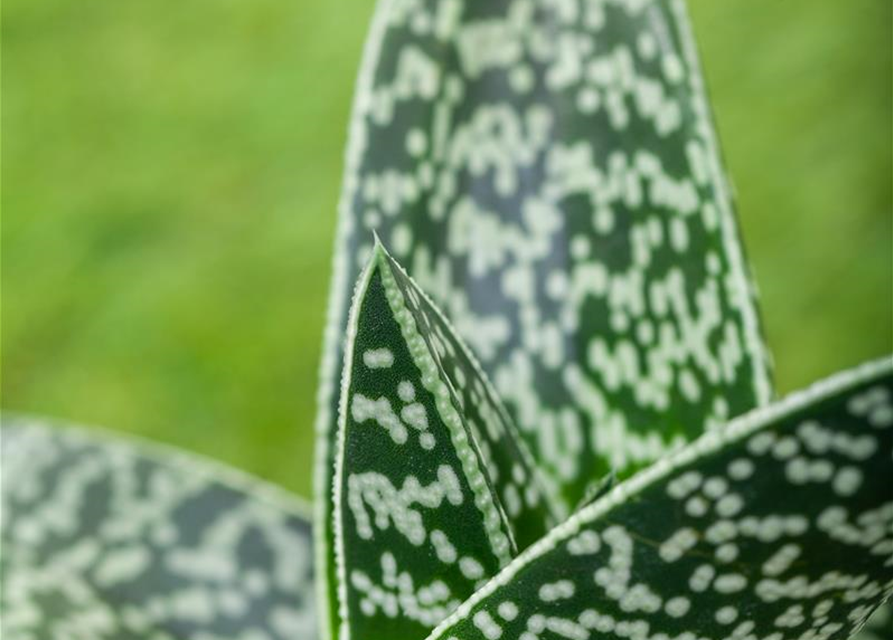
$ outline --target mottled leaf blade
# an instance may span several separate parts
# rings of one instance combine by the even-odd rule
[[[578,640],[628,638],[806,638],[827,640],[848,638],[893,590],[893,358],[840,374],[786,400],[733,421],[726,430],[716,430],[623,483],[566,521],[510,564],[437,628],[430,638],[550,640],[557,637]]]
[[[383,0],[378,7],[364,53],[350,125],[318,403],[316,473],[317,561],[323,566],[331,548],[331,477],[339,379],[351,289],[371,249],[370,230],[376,230],[473,347],[551,482],[562,487],[559,503],[565,511],[580,503],[590,483],[613,468],[622,478],[674,445],[770,399],[771,383],[752,291],[684,7],[679,0],[661,1]],[[336,621],[331,607],[332,567],[329,563],[319,579],[323,622]]]
[[[374,229],[441,308],[475,351],[545,471],[560,488],[565,510],[580,502],[590,481],[613,468],[623,477],[704,430],[771,399],[771,384],[753,295],[687,21],[680,1],[418,0],[382,3],[368,44],[351,123],[320,405],[320,479],[330,467],[336,398],[334,389],[351,285],[367,258]]]
[[[421,307],[428,304],[378,244],[357,288],[348,331],[334,480],[334,520],[340,631],[338,637],[368,640],[396,638],[421,638],[517,553],[515,522],[522,523],[529,543],[546,532],[546,505],[524,460],[518,457],[511,468],[519,477],[487,466],[512,456],[500,450],[512,441],[486,438],[481,425],[471,425],[485,413],[500,411],[486,399],[463,390],[487,389],[470,362],[463,362],[458,342],[447,338],[448,326],[439,323],[434,309]],[[501,502],[510,486],[523,503],[509,515]]]
[[[558,486],[547,487],[548,481],[538,469],[531,453],[475,356],[440,310],[397,262],[380,246],[385,277],[401,292],[404,306],[409,310],[445,380],[453,390],[463,417],[480,450],[484,465],[506,511],[518,548],[522,550],[543,536],[549,528],[566,516],[557,497]]]
[[[250,638],[309,640],[317,638],[309,507],[299,499],[234,470],[171,449],[88,430],[46,423],[25,417],[3,415],[0,439],[2,450],[2,552],[0,556],[2,637],[6,640],[75,638],[114,639]]]

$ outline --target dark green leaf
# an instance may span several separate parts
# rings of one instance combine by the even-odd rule
[[[566,511],[581,500],[590,481],[613,467],[623,476],[714,425],[770,399],[771,387],[753,296],[689,29],[681,2],[430,0],[381,3],[370,35],[358,84],[348,151],[320,396],[318,466],[319,521],[328,522],[332,507],[325,497],[330,483],[338,378],[350,290],[371,248],[370,231],[376,229],[475,350],[552,483],[562,488],[559,507]],[[328,547],[326,531],[320,529],[320,554]]]
[[[443,377],[453,392],[463,418],[480,450],[487,476],[498,490],[499,498],[508,516],[519,549],[523,550],[546,533],[547,527],[558,523],[559,516],[551,511],[557,487],[546,490],[545,482],[517,428],[505,409],[497,393],[471,351],[439,309],[386,251],[379,245],[384,278],[399,291],[405,308],[411,312],[416,326]],[[551,501],[542,500],[543,494],[551,494]]]
[[[319,398],[316,488],[319,562],[324,566],[331,535],[331,479],[339,377],[351,290],[370,252],[374,229],[438,304],[478,355],[552,485],[561,488],[555,507],[566,513],[581,501],[590,483],[612,468],[623,477],[705,430],[771,399],[771,382],[754,300],[690,29],[681,0],[409,0],[382,1],[374,18],[359,77],[349,136]],[[332,565],[320,574],[320,594],[331,594]],[[324,621],[335,620],[323,596]]]
[[[658,462],[571,517],[509,565],[437,628],[430,639],[495,640],[597,639],[800,639],[823,640],[847,638],[893,590],[893,358],[838,375],[772,406],[745,415],[724,429],[709,432],[686,448]]]
[[[4,415],[0,438],[2,450],[2,596],[0,600],[3,640],[59,640],[64,638],[180,640],[184,638],[310,640],[316,637],[310,525],[304,503],[280,490],[222,466],[155,445],[134,442],[75,428],[52,428],[28,418]]]
[[[349,322],[334,481],[335,533],[341,624],[340,639],[421,638],[515,555],[519,544],[524,547],[543,535],[551,518],[544,495],[514,430],[485,378],[444,319],[380,245],[376,245],[370,264],[359,281]]]

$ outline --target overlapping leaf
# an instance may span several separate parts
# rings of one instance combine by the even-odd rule
[[[769,399],[771,388],[752,294],[682,0],[569,0],[412,0],[380,4],[365,52],[351,126],[320,400],[320,491],[329,485],[341,346],[351,288],[359,274],[375,229],[446,313],[477,354],[546,471],[560,484],[565,508],[578,503],[592,477],[613,468],[622,474],[659,457],[667,448]]]
[[[570,518],[513,562],[439,626],[430,639],[547,639],[684,638],[806,638],[821,640],[848,638],[893,591],[893,360],[889,358],[831,378],[770,408],[756,411],[733,422],[728,429],[710,432],[688,447],[650,467]]]
[[[563,511],[581,502],[592,482],[611,469],[624,476],[662,455],[666,450],[771,398],[771,383],[751,287],[682,0],[380,0],[364,53],[350,128],[319,397],[316,485],[317,543],[321,594],[332,594],[330,484],[344,333],[352,288],[371,249],[371,232],[376,230],[474,349],[551,483],[560,487],[558,504]],[[322,616],[337,625],[334,609]]]
[[[562,512],[555,513],[555,487],[546,490],[547,480],[543,478],[517,428],[507,413],[498,395],[474,355],[439,309],[379,243],[378,249],[385,279],[400,293],[405,307],[412,315],[419,332],[444,379],[454,392],[456,402],[471,434],[479,447],[486,474],[498,490],[498,495],[508,515],[519,549],[523,550],[542,536],[546,526],[557,524],[557,519],[567,516]]]
[[[179,640],[183,638],[312,640],[317,637],[308,507],[290,495],[220,465],[152,445],[134,443],[74,428],[53,428],[26,418],[4,415],[0,438],[2,450],[2,552],[0,556],[2,637],[6,640],[57,640],[62,638]]]
[[[334,493],[338,591],[341,629],[338,637],[367,640],[423,637],[438,623],[523,548],[542,536],[552,518],[544,493],[510,421],[468,351],[437,311],[378,243],[356,291],[349,327],[341,402]]]

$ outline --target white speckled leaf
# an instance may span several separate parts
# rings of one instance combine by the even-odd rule
[[[556,512],[556,487],[546,488],[547,481],[540,472],[527,446],[492,385],[470,349],[436,305],[384,248],[380,243],[378,247],[383,266],[387,266],[386,280],[396,287],[444,378],[453,390],[463,418],[479,448],[487,475],[496,489],[509,520],[519,549],[523,550],[544,535],[547,529],[568,515],[563,510]],[[551,496],[545,501],[542,496]]]
[[[123,439],[95,431],[55,425],[25,417],[3,415],[0,433],[2,452],[2,495],[0,629],[3,640],[58,640],[62,638],[180,640],[184,638],[224,639],[311,640],[317,638],[309,507],[291,495],[218,464],[160,446]]]
[[[622,479],[700,432],[772,399],[771,382],[753,294],[683,0],[382,0],[375,16],[359,76],[350,131],[319,399],[317,469],[317,521],[328,523],[338,382],[351,288],[371,250],[371,230],[378,233],[471,345],[546,475],[559,487],[559,507],[568,510],[580,502],[591,482],[613,468]],[[331,546],[329,529],[317,529],[318,560],[322,562]],[[330,590],[331,566],[321,573],[321,593]]]
[[[334,524],[341,639],[376,640],[423,638],[433,627],[525,547],[544,535],[552,516],[534,471],[509,419],[472,357],[437,311],[378,243],[356,290],[348,331],[334,478]]]
[[[430,640],[541,640],[690,639],[832,640],[848,638],[893,591],[893,359],[889,358],[837,375],[779,403],[736,419],[725,429],[713,431],[618,486],[562,524],[512,562],[435,630]]]

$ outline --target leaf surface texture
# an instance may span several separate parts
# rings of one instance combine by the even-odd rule
[[[292,640],[317,638],[309,507],[287,493],[234,470],[165,447],[123,439],[89,430],[53,425],[32,418],[4,415],[0,438],[2,453],[2,554],[0,560],[2,579],[2,635],[6,640],[77,638],[178,640],[184,638],[262,638]]]
[[[377,245],[356,291],[348,332],[334,488],[341,638],[421,638],[525,547],[543,535],[552,519],[542,490],[506,413],[465,347],[437,311],[381,246]]]
[[[893,361],[887,359],[838,375],[776,405],[743,416],[724,430],[709,432],[689,446],[621,484],[552,531],[513,562],[438,627],[431,639],[587,639],[748,638],[847,639],[893,590]]]

